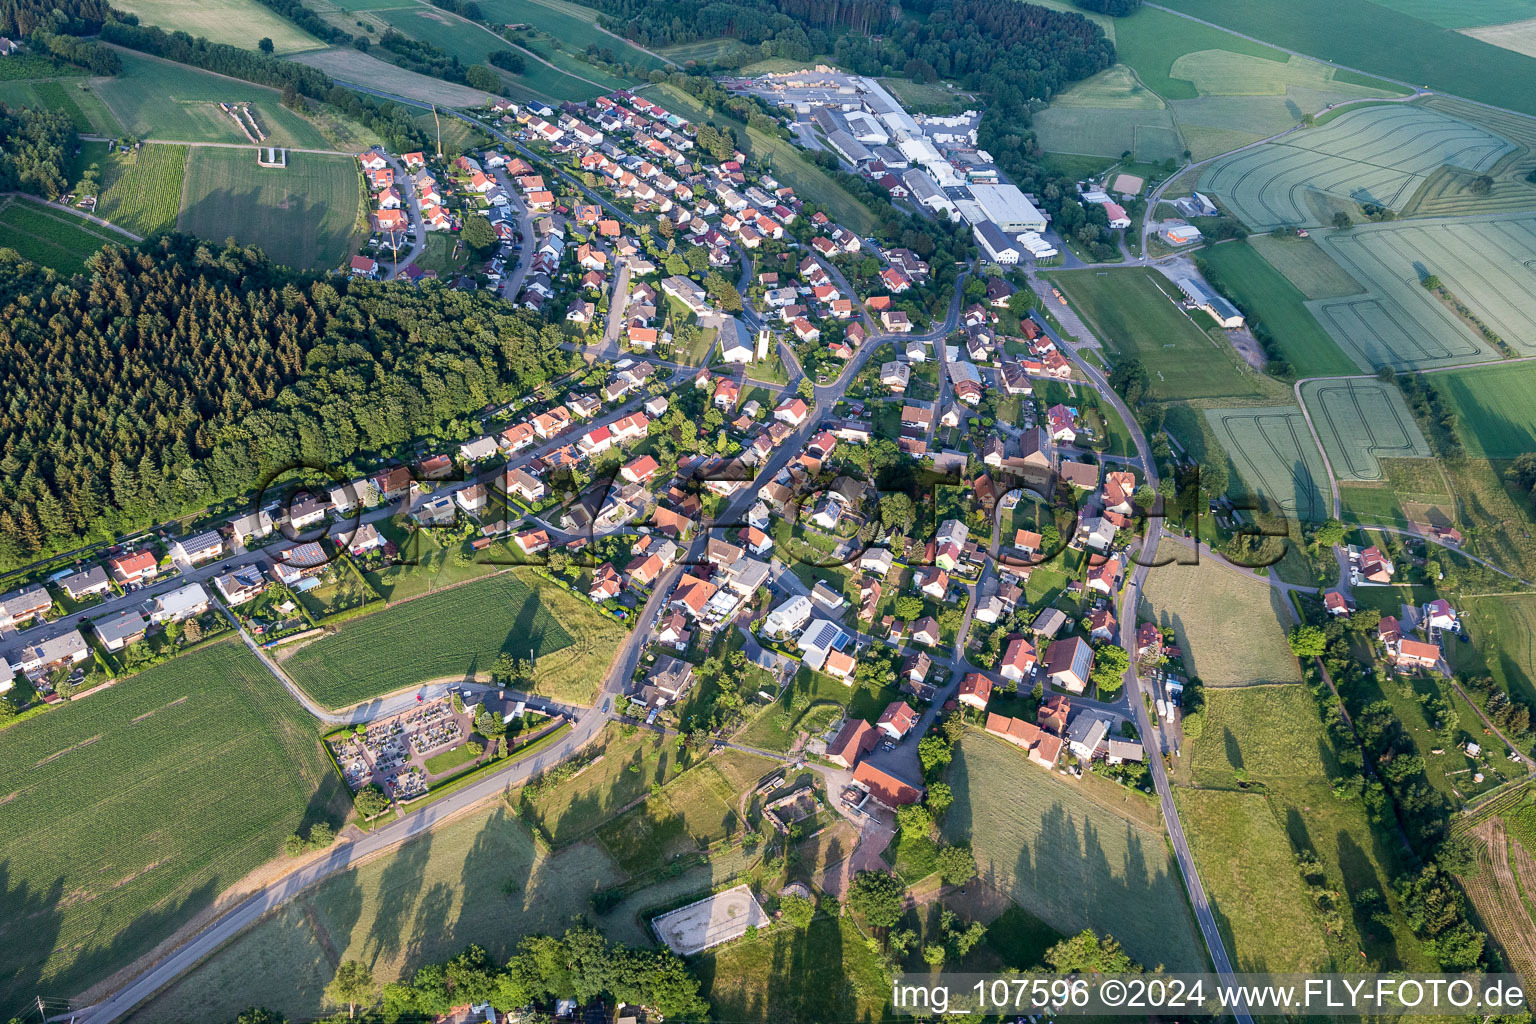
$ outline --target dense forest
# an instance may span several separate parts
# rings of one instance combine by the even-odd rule
[[[24,191],[54,199],[68,187],[66,168],[77,143],[77,136],[70,117],[62,112],[29,108],[13,111],[0,103],[0,191]]]
[[[145,526],[245,493],[270,471],[303,464],[344,467],[359,454],[390,453],[413,437],[432,433],[467,434],[472,428],[466,419],[489,403],[525,393],[568,366],[557,331],[487,295],[296,274],[274,266],[257,250],[235,246],[219,249],[183,236],[168,236],[137,251],[110,245],[92,260],[92,276],[66,281],[0,249],[0,379],[6,399],[0,411],[0,569],[10,569],[44,554]]]
[[[50,28],[54,31],[77,35],[89,35],[99,31],[103,23],[116,14],[106,0],[0,0],[0,36],[29,36],[39,28]]]
[[[1073,0],[1074,5],[1085,10],[1117,17],[1129,15],[1139,8],[1142,0]]]

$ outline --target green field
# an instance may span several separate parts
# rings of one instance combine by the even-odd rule
[[[1274,589],[1206,559],[1198,565],[1170,564],[1150,569],[1139,615],[1164,627],[1172,627],[1190,673],[1212,688],[1299,681],[1299,670],[1285,638],[1289,620],[1283,619],[1282,600]],[[1179,544],[1165,540],[1158,550],[1158,561],[1191,554]]]
[[[534,657],[538,691],[565,700],[591,699],[622,629],[583,601],[523,570],[512,571],[408,602],[341,624],[335,635],[308,644],[284,661],[284,668],[316,699],[327,706],[341,707],[430,680],[490,672],[502,652],[521,658]]]
[[[322,751],[315,724],[243,646],[228,641],[200,649],[59,711],[15,725],[5,733],[6,755],[0,762],[0,789],[9,795],[0,804],[0,861],[7,865],[0,891],[0,1006],[17,1011],[38,992],[75,993],[125,967],[206,908],[221,891],[278,853],[285,837],[304,823],[330,818],[338,825],[345,800],[337,777]]]
[[[660,48],[658,52],[668,59],[680,64],[695,62],[706,65],[718,62],[724,56],[744,47],[743,43],[736,39],[726,38],[713,38],[693,41]]]
[[[1048,274],[1050,281],[1059,287],[1116,358],[1140,358],[1151,376],[1153,392],[1163,400],[1224,397],[1253,397],[1260,394],[1255,377],[1241,366],[1240,360],[1224,340],[1219,343],[1199,328],[1172,299],[1173,287],[1167,278],[1149,269],[1130,268],[1110,270],[1079,270]]]
[[[1528,703],[1536,703],[1536,595],[1513,595],[1472,598],[1463,610],[1464,623],[1473,638],[1473,643],[1485,661],[1488,672],[1506,692]]]
[[[96,80],[94,88],[126,131],[138,137],[170,141],[248,142],[232,118],[219,109],[219,102],[249,102],[271,144],[328,149],[327,141],[315,127],[281,105],[278,91],[197,70],[187,66],[120,49],[123,71],[113,78]]]
[[[292,22],[254,0],[199,0],[195,4],[181,0],[124,0],[121,9],[138,16],[142,24],[158,26],[169,32],[180,31],[215,42],[256,49],[259,39],[270,38],[276,54],[284,55],[297,51],[322,47],[324,43],[304,31]]]
[[[1320,248],[1314,239],[1297,237],[1293,235],[1278,238],[1268,235],[1250,235],[1247,243],[1309,300],[1336,298],[1357,294],[1364,290],[1360,284],[1352,278]]]
[[[1223,50],[1280,63],[1288,59],[1284,52],[1258,42],[1243,39],[1226,31],[1193,22],[1161,10],[1143,6],[1127,17],[1116,19],[1116,52],[1119,59],[1134,70],[1141,81],[1166,100],[1193,99],[1199,94],[1193,82],[1173,77],[1171,73],[1175,61],[1185,54],[1205,50]]]
[[[1379,5],[1412,17],[1448,28],[1458,28],[1501,24],[1536,17],[1536,3],[1531,0],[1465,0],[1449,5],[1436,0],[1374,0]]]
[[[120,130],[110,112],[93,91],[86,79],[47,79],[43,80],[0,80],[0,102],[11,108],[31,107],[60,111],[69,116],[77,132],[110,135]]]
[[[1317,775],[1321,768],[1318,744],[1322,734],[1309,693],[1300,685],[1272,685],[1207,690],[1202,736],[1193,745],[1191,764],[1196,784],[1220,788],[1232,787],[1237,771],[1253,778],[1304,777]]]
[[[98,215],[142,236],[175,229],[181,206],[189,148],[185,146],[147,144],[135,152],[124,154],[115,150],[104,155],[100,163],[102,190],[96,211]]]
[[[1066,935],[1088,928],[1114,935],[1134,958],[1148,966],[1162,964],[1171,970],[1195,970],[1204,962],[1204,953],[1187,908],[1181,882],[1159,831],[1136,824],[1086,796],[1082,787],[1029,764],[1016,748],[985,734],[971,733],[959,744],[949,775],[956,800],[945,817],[944,832],[953,839],[967,838],[975,848],[982,878],[1011,896],[1028,911]]]
[[[753,161],[770,166],[773,173],[783,184],[793,187],[799,195],[810,197],[831,217],[861,235],[868,235],[878,227],[877,216],[820,168],[809,161],[804,152],[792,143],[734,124],[739,145]],[[641,87],[637,93],[691,121],[717,120],[688,94],[664,84]]]
[[[1243,34],[1314,57],[1497,106],[1536,115],[1536,92],[1510,88],[1510,83],[1536,80],[1536,61],[1424,21],[1385,9],[1369,0],[1301,0],[1281,5],[1259,0],[1171,0],[1165,6]],[[1209,31],[1208,27],[1189,20],[1179,21],[1189,33]],[[1118,36],[1122,52],[1127,32],[1123,23]],[[1456,11],[1461,5],[1440,5],[1442,11]]]
[[[489,21],[501,23],[525,23],[559,40],[568,50],[584,53],[589,46],[596,46],[599,52],[610,51],[618,61],[648,69],[664,67],[664,62],[637,46],[598,27],[596,23],[597,12],[592,8],[563,0],[484,0],[479,5]]]
[[[1435,374],[1430,379],[1458,415],[1458,434],[1469,454],[1490,458],[1510,458],[1536,450],[1536,383],[1536,363],[1519,363]]]
[[[404,34],[438,47],[464,64],[485,63],[490,52],[509,48],[506,42],[486,28],[425,5],[377,11],[378,16]],[[526,71],[521,75],[503,74],[507,80],[555,100],[586,101],[598,95],[604,89],[528,58]]]
[[[1401,212],[1429,176],[1448,164],[1476,173],[1485,173],[1516,148],[1513,143],[1483,126],[1414,104],[1379,104],[1346,111],[1326,124],[1225,158],[1208,167],[1201,176],[1201,188],[1221,198],[1232,213],[1257,232],[1285,226],[1315,226],[1331,222],[1332,211],[1342,204],[1374,204]]]
[[[1531,289],[1529,263],[1536,248],[1536,212],[1522,215],[1421,221],[1363,226],[1344,233],[1330,231],[1321,238],[1323,249],[1369,290],[1362,296],[1309,303],[1309,307],[1365,372],[1385,363],[1399,369],[1419,369],[1495,358],[1498,353],[1481,334],[1438,296],[1418,284],[1419,278],[1431,273],[1488,328],[1519,353],[1536,354],[1536,290]]]
[[[1175,126],[1172,114],[1165,108],[1114,107],[1101,109],[1084,106],[1059,106],[1053,105],[1035,116],[1033,123],[1041,145],[1052,153],[1113,157],[1130,150],[1136,160],[1153,163],[1176,158],[1183,152],[1183,142]]]
[[[488,94],[468,87],[396,67],[370,54],[364,54],[351,47],[338,47],[295,55],[294,60],[317,68],[338,79],[423,102],[452,107],[478,107],[486,102]],[[462,123],[455,118],[446,118],[448,124]]]
[[[748,1024],[811,1021],[871,1022],[889,1019],[885,1010],[890,994],[888,975],[879,957],[850,918],[822,917],[817,918],[805,932],[779,927],[751,942],[736,942],[702,955],[697,965],[716,1020]]]
[[[14,249],[24,257],[66,275],[84,272],[87,258],[107,243],[130,244],[130,240],[117,233],[70,214],[18,197],[0,198],[0,246]]]
[[[188,161],[178,226],[181,231],[219,242],[232,235],[241,243],[259,246],[275,261],[300,269],[326,269],[336,267],[352,254],[360,236],[361,188],[357,161],[350,157],[291,152],[287,168],[264,168],[258,165],[255,150],[194,147]]]
[[[1235,497],[1256,498],[1267,507],[1273,507],[1294,518],[1319,522],[1331,514],[1326,470],[1303,416],[1295,406],[1275,407],[1252,407],[1203,410],[1207,421],[1237,472],[1227,491]]]
[[[1223,244],[1209,247],[1202,254],[1212,274],[1235,300],[1250,320],[1258,320],[1267,327],[1298,377],[1341,375],[1355,372],[1355,365],[1320,326],[1305,306],[1306,296],[1280,273],[1252,246],[1241,244]]]
[[[1350,379],[1307,382],[1301,386],[1301,396],[1311,416],[1336,478],[1342,480],[1375,481],[1384,479],[1380,458],[1430,458],[1432,453],[1397,387],[1377,380]]]

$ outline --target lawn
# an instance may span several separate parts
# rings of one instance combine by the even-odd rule
[[[1520,363],[1440,373],[1430,378],[1439,393],[1456,413],[1458,435],[1469,454],[1486,458],[1510,458],[1536,450],[1536,402],[1531,401],[1536,392],[1536,364]]]
[[[1536,114],[1536,92],[1509,89],[1509,83],[1536,79],[1536,61],[1402,13],[1384,13],[1383,8],[1369,0],[1301,0],[1280,6],[1259,0],[1170,0],[1167,7],[1270,43],[1343,65],[1529,114]],[[1176,18],[1174,32],[1197,33],[1208,31],[1205,25]],[[1123,55],[1128,32],[1123,20],[1117,34]],[[1459,10],[1461,5],[1440,5],[1439,11]]]
[[[1172,628],[1191,675],[1198,676],[1210,688],[1299,681],[1299,669],[1286,641],[1282,605],[1271,586],[1244,577],[1207,559],[1196,565],[1171,564],[1149,570],[1139,616]],[[1184,553],[1181,547],[1165,540],[1158,553],[1160,560]]]
[[[429,774],[435,776],[441,775],[474,760],[479,756],[470,750],[467,744],[463,744],[442,752],[426,760],[425,767]]]
[[[702,993],[710,1003],[715,1019],[746,1024],[791,1021],[833,1021],[866,1022],[885,1020],[891,984],[881,961],[849,917],[832,918],[819,916],[805,932],[779,926],[750,941],[741,941],[701,955],[695,965],[704,982]]]
[[[1356,366],[1320,326],[1305,306],[1307,297],[1280,273],[1253,247],[1239,243],[1210,246],[1203,254],[1213,282],[1217,282],[1232,296],[1251,322],[1261,322],[1266,326],[1298,377],[1345,375],[1356,372]]]
[[[1047,275],[1052,284],[1057,285],[1117,359],[1140,358],[1151,376],[1153,392],[1163,400],[1236,396],[1251,397],[1260,394],[1255,377],[1243,367],[1228,343],[1219,343],[1200,329],[1172,299],[1173,284],[1153,270],[1131,268],[1111,270],[1086,270],[1059,272]]]
[[[147,144],[138,150],[125,154],[115,150],[105,153],[100,164],[102,189],[96,214],[137,234],[144,236],[175,229],[181,205],[189,149],[185,146]],[[214,238],[220,242],[224,235]]]
[[[270,38],[277,56],[320,47],[325,44],[303,30],[295,24],[255,0],[199,0],[194,5],[181,0],[124,0],[120,8],[137,16],[142,24],[161,27],[168,32],[180,31],[215,42],[255,49],[259,40]]]
[[[1226,491],[1235,498],[1254,500],[1268,509],[1276,509],[1293,518],[1320,522],[1331,514],[1326,468],[1301,411],[1294,406],[1207,409],[1203,412],[1212,430],[1237,471]]]
[[[358,164],[354,158],[293,152],[285,169],[260,167],[253,150],[195,147],[188,161],[178,226],[181,231],[217,241],[232,236],[241,243],[261,247],[274,261],[300,269],[330,269],[343,263],[363,236],[359,219],[362,199]]]
[[[1085,795],[1081,786],[1029,764],[1016,748],[987,735],[973,732],[960,742],[948,776],[956,799],[946,816],[943,830],[952,840],[969,839],[975,848],[982,878],[1008,894],[1031,913],[1064,934],[1074,934],[1086,927],[1114,935],[1134,958],[1149,966],[1161,964],[1172,970],[1196,970],[1204,963],[1204,951],[1189,914],[1181,881],[1160,832],[1132,822]]]
[[[281,105],[278,91],[221,76],[177,63],[150,57],[130,50],[118,49],[124,67],[120,75],[95,81],[94,88],[126,131],[138,137],[172,141],[249,142],[231,117],[219,109],[219,102],[248,102],[272,145],[330,148],[324,136],[314,126]]]
[[[335,634],[305,645],[284,662],[285,669],[312,695],[326,706],[342,707],[433,679],[489,674],[501,652],[535,660],[536,691],[557,699],[580,702],[591,699],[623,630],[584,601],[527,571],[514,569],[494,577],[414,600],[341,624]]]
[[[86,259],[107,243],[130,244],[130,240],[114,232],[62,211],[19,197],[0,198],[0,246],[14,249],[26,258],[67,275],[85,272]]]
[[[1342,380],[1312,381],[1301,385],[1301,395],[1328,456],[1334,474],[1338,479],[1367,482],[1382,480],[1385,474],[1381,458],[1428,459],[1433,455],[1398,387],[1377,380]]]
[[[0,789],[11,795],[0,802],[0,861],[7,865],[0,891],[0,1005],[17,1010],[38,992],[77,993],[143,955],[208,906],[222,890],[279,853],[284,837],[307,822],[340,821],[346,804],[339,781],[322,751],[315,724],[245,648],[233,641],[199,649],[62,710],[14,725],[5,733],[6,755],[0,762]]]
[[[834,219],[861,235],[871,234],[878,225],[875,214],[819,167],[811,163],[803,151],[790,142],[772,137],[724,118],[718,118],[687,94],[664,84],[640,88],[637,93],[692,121],[728,124],[735,129],[738,140],[749,158],[772,169],[774,175],[784,184],[794,188],[799,195],[811,197]]]

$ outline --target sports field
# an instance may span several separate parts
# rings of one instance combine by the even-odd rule
[[[29,260],[68,275],[84,272],[86,259],[107,243],[131,244],[131,240],[117,233],[65,212],[19,197],[0,198],[0,247],[12,248]]]
[[[1481,126],[1414,104],[1378,104],[1344,112],[1324,125],[1218,161],[1201,174],[1201,188],[1220,197],[1240,220],[1258,232],[1282,226],[1314,226],[1327,222],[1322,206],[1308,200],[1336,200],[1402,210],[1428,176],[1443,166],[1454,165],[1476,173],[1485,172],[1516,147],[1510,141]]]
[[[481,0],[480,7],[489,21],[501,23],[524,23],[561,41],[568,50],[584,54],[589,46],[596,46],[599,51],[610,51],[619,61],[648,69],[665,67],[663,61],[631,43],[600,28],[596,23],[597,11],[590,7],[561,0]]]
[[[254,149],[193,148],[188,162],[178,226],[181,231],[216,241],[232,236],[242,243],[260,246],[274,261],[302,269],[337,267],[351,254],[360,234],[358,230],[361,196],[358,163],[351,157],[291,152],[287,168],[264,168],[258,165]]]
[[[1320,326],[1306,307],[1306,296],[1280,273],[1252,246],[1238,243],[1209,246],[1202,254],[1208,267],[1207,273],[1231,294],[1249,319],[1264,324],[1298,377],[1341,375],[1353,373],[1358,369]]]
[[[259,39],[270,38],[276,54],[282,55],[323,46],[323,42],[310,35],[292,22],[254,0],[199,0],[195,4],[182,0],[124,0],[119,8],[139,17],[141,24],[159,26],[169,32],[180,31],[215,42],[256,49]]]
[[[1282,5],[1259,0],[1172,0],[1164,5],[1191,16],[1320,59],[1498,106],[1536,115],[1536,91],[1511,88],[1509,84],[1536,80],[1536,61],[1420,19],[1386,11],[1372,0],[1296,0]],[[1437,4],[1439,11],[1458,11],[1460,4]],[[1185,20],[1191,31],[1205,29],[1200,24]],[[1123,25],[1118,37],[1123,40],[1126,34]]]
[[[0,862],[5,865],[0,899],[0,1006],[18,1009],[38,992],[77,993],[147,952],[212,902],[218,893],[279,852],[284,838],[305,823],[327,818],[339,825],[345,804],[341,786],[321,748],[315,724],[244,647],[231,640],[191,653],[63,709],[17,724],[5,732],[6,755],[0,765]]]
[[[583,601],[523,570],[512,571],[408,602],[341,624],[334,635],[308,644],[283,662],[286,671],[317,700],[330,707],[342,707],[432,679],[491,672],[500,653],[534,659],[538,691],[563,700],[588,700],[597,688],[622,629]]]
[[[1322,249],[1368,290],[1363,296],[1308,303],[1322,324],[1367,373],[1384,364],[1402,370],[1495,359],[1498,351],[1452,308],[1418,282],[1431,273],[1485,325],[1518,352],[1536,354],[1536,290],[1531,289],[1532,267],[1536,262],[1536,212],[1512,216],[1415,221],[1363,226],[1347,232],[1326,232],[1321,238]]]
[[[140,149],[126,154],[115,151],[104,154],[100,163],[102,188],[96,214],[142,236],[175,229],[180,210],[189,149],[179,145],[145,144]]]
[[[1117,358],[1140,358],[1151,376],[1154,393],[1163,400],[1248,396],[1259,395],[1257,384],[1225,341],[1219,343],[1200,329],[1172,299],[1173,285],[1162,275],[1144,268],[1066,271],[1048,275]]]
[[[1198,565],[1172,564],[1150,568],[1139,614],[1163,627],[1172,627],[1192,674],[1200,677],[1210,688],[1299,681],[1300,675],[1286,640],[1280,602],[1268,584],[1247,578],[1207,559]],[[1165,539],[1158,552],[1159,560],[1191,554],[1181,546]]]
[[[1529,452],[1536,452],[1536,363],[1519,363],[1435,374],[1430,378],[1444,398],[1450,402],[1458,416],[1458,434],[1469,454],[1490,458],[1510,458]]]
[[[144,139],[245,143],[249,142],[232,118],[219,109],[219,102],[249,102],[272,145],[329,148],[325,139],[315,127],[281,105],[278,91],[205,72],[183,65],[119,49],[124,69],[116,77],[93,80],[95,89],[127,132]]]
[[[953,840],[968,839],[974,846],[981,875],[1043,921],[1065,934],[1074,934],[1086,927],[1114,935],[1134,958],[1148,966],[1162,964],[1171,970],[1193,970],[1203,963],[1204,954],[1185,903],[1182,886],[1161,832],[1136,824],[1086,796],[1082,788],[1033,766],[1013,747],[993,737],[973,731],[958,745],[948,778],[956,797],[944,821],[944,832]]]
[[[1241,481],[1234,479],[1228,493],[1256,498],[1294,518],[1310,521],[1325,520],[1331,513],[1326,470],[1300,410],[1292,406],[1203,410],[1208,422],[1236,469]]]
[[[1301,387],[1301,396],[1311,416],[1336,478],[1341,480],[1374,481],[1385,479],[1380,458],[1430,458],[1432,453],[1398,388],[1377,380],[1349,379],[1306,382]]]
[[[758,903],[749,886],[743,884],[652,919],[652,926],[658,936],[677,954],[686,956],[740,937],[750,928],[761,928],[772,921]]]
[[[295,61],[315,67],[338,79],[425,102],[452,107],[475,107],[485,104],[489,94],[468,87],[402,69],[349,46],[304,52],[293,57]]]

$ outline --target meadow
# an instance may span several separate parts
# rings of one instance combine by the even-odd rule
[[[232,119],[218,108],[220,102],[249,102],[272,145],[328,148],[327,141],[315,127],[281,105],[278,91],[212,74],[187,66],[118,48],[123,66],[119,76],[95,80],[94,88],[125,130],[138,137],[180,142],[189,141],[244,143],[248,141]]]
[[[338,79],[424,102],[450,107],[478,107],[485,103],[489,95],[481,91],[400,68],[369,54],[363,54],[350,46],[304,52],[294,56],[294,60],[317,68]]]
[[[1441,396],[1457,414],[1457,432],[1468,454],[1485,458],[1511,458],[1524,453],[1536,451],[1536,403],[1531,399],[1536,393],[1536,366],[1530,362],[1439,372],[1430,378]]]
[[[501,653],[535,660],[536,691],[560,700],[583,702],[594,694],[622,629],[582,600],[524,570],[515,570],[391,607],[341,624],[334,635],[309,643],[286,658],[283,666],[315,699],[330,707],[342,707],[433,679],[490,673]]]
[[[286,168],[261,168],[253,150],[196,147],[188,160],[178,225],[181,231],[217,241],[232,235],[241,243],[259,246],[275,261],[300,269],[329,269],[340,265],[353,251],[360,238],[361,188],[357,161],[350,157],[291,152]]]
[[[664,62],[650,53],[600,28],[596,23],[597,12],[590,7],[561,0],[482,0],[480,7],[490,21],[505,23],[524,23],[560,41],[568,48],[577,52],[585,52],[589,46],[596,46],[599,52],[609,51],[620,61],[648,69],[665,67]]]
[[[1536,92],[1509,88],[1511,83],[1536,79],[1536,60],[1401,13],[1385,17],[1381,6],[1368,0],[1300,0],[1280,6],[1251,0],[1171,0],[1166,6],[1198,19],[1320,59],[1529,114],[1536,114]],[[1188,32],[1208,29],[1199,23],[1180,19]],[[1461,5],[1439,5],[1438,10],[1455,10]],[[1122,24],[1120,39],[1128,34]]]
[[[109,135],[117,132],[120,128],[85,79],[60,79],[20,80],[0,80],[0,102],[12,108],[29,107],[60,111],[68,115],[77,132]]]
[[[136,151],[125,154],[114,150],[104,153],[100,161],[102,190],[98,200],[96,214],[143,237],[175,229],[181,207],[189,147],[177,145],[146,144]],[[207,236],[222,240],[224,234]]]
[[[1467,670],[1477,668],[1492,676],[1501,689],[1528,703],[1536,703],[1536,595],[1480,596],[1466,601],[1462,614],[1482,665],[1466,665]],[[1458,668],[1463,667],[1462,652],[1458,651]]]
[[[1385,478],[1380,460],[1386,457],[1429,459],[1432,453],[1397,386],[1374,380],[1350,379],[1311,381],[1301,385],[1300,395],[1310,413],[1336,479],[1374,482]]]
[[[1154,270],[1130,269],[1069,271],[1048,274],[1050,281],[1059,287],[1101,340],[1117,357],[1141,359],[1151,376],[1153,393],[1162,400],[1225,397],[1252,397],[1260,394],[1255,377],[1241,366],[1239,358],[1224,341],[1219,343],[1199,328],[1171,298],[1172,284]]]
[[[1209,246],[1202,254],[1213,278],[1220,283],[1249,318],[1264,323],[1298,377],[1345,375],[1356,372],[1355,365],[1320,326],[1305,306],[1307,297],[1278,271],[1252,246],[1238,243]]]
[[[1119,60],[1133,69],[1140,81],[1166,100],[1194,99],[1200,94],[1194,83],[1171,75],[1174,62],[1187,53],[1216,50],[1246,55],[1279,64],[1286,62],[1288,54],[1262,43],[1245,39],[1215,27],[1199,24],[1165,11],[1143,6],[1129,16],[1116,19],[1116,52]]]
[[[1536,353],[1536,295],[1528,286],[1529,270],[1523,265],[1536,243],[1536,213],[1507,217],[1431,220],[1363,226],[1344,232],[1327,232],[1320,240],[1325,251],[1369,290],[1363,296],[1310,303],[1309,308],[1367,373],[1384,364],[1400,369],[1419,369],[1495,358],[1498,353],[1488,340],[1436,294],[1418,284],[1425,275],[1435,274],[1454,298],[1475,312],[1477,319],[1518,353]]]
[[[1137,161],[1155,163],[1178,158],[1185,146],[1170,112],[1160,104],[1154,107],[1120,105],[1099,109],[1086,105],[1065,105],[1054,103],[1036,115],[1033,122],[1042,147],[1053,153],[1115,157],[1128,150]]]
[[[836,1021],[869,1022],[887,1019],[886,1007],[890,992],[886,969],[851,919],[821,916],[804,932],[785,927],[774,928],[751,942],[738,942],[701,955],[696,965],[704,982],[703,994],[710,1002],[716,1019],[752,1024],[762,1021]]]
[[[178,0],[125,0],[120,9],[138,16],[141,24],[158,26],[169,32],[180,31],[215,42],[255,49],[259,39],[270,38],[276,55],[286,55],[294,52],[321,47],[323,43],[292,22],[254,0],[199,0],[194,5]]]
[[[1302,238],[1292,235],[1278,237],[1262,235],[1249,235],[1248,246],[1258,253],[1308,300],[1336,298],[1357,294],[1365,290],[1322,250],[1313,238]],[[1218,249],[1211,249],[1205,254],[1208,259]]]
[[[1281,600],[1269,585],[1252,580],[1207,559],[1198,565],[1170,564],[1150,569],[1139,614],[1165,628],[1171,626],[1191,674],[1199,677],[1210,688],[1299,681],[1299,669],[1287,643]],[[1159,561],[1187,553],[1181,546],[1166,540],[1158,550]]]
[[[66,275],[85,273],[85,260],[107,243],[129,244],[130,240],[117,233],[85,220],[19,197],[0,198],[0,246],[14,249],[24,257]]]
[[[1484,127],[1422,106],[1410,104],[1378,104],[1345,111],[1322,126],[1226,157],[1207,168],[1201,176],[1201,188],[1220,197],[1234,214],[1254,231],[1267,231],[1277,227],[1318,225],[1326,222],[1324,203],[1372,204],[1401,212],[1430,174],[1451,163],[1475,174],[1487,171],[1515,149],[1513,143]]]
[[[944,831],[952,840],[967,839],[974,845],[982,880],[1002,890],[1037,917],[1067,935],[1087,927],[1114,935],[1133,957],[1149,966],[1161,963],[1171,970],[1194,970],[1204,962],[1204,953],[1188,911],[1181,883],[1160,831],[1136,824],[1086,796],[1080,784],[1069,782],[1028,763],[1017,749],[993,737],[973,731],[959,744],[948,776],[956,800],[945,816]]]
[[[1196,784],[1218,788],[1233,788],[1238,771],[1246,778],[1315,777],[1320,773],[1319,744],[1323,737],[1311,697],[1302,685],[1290,684],[1207,689],[1202,735],[1192,744],[1191,767]]]
[[[0,789],[9,794],[0,805],[0,941],[0,1004],[13,1010],[40,991],[74,994],[143,955],[210,904],[224,889],[279,853],[285,836],[320,819],[339,824],[348,807],[340,782],[323,753],[314,723],[242,645],[223,641],[190,653],[59,711],[17,724],[6,732],[7,757],[0,759]]]
[[[1252,407],[1204,410],[1205,418],[1236,469],[1238,478],[1229,483],[1228,494],[1261,501],[1264,506],[1276,508],[1290,517],[1319,522],[1332,514],[1325,466],[1301,412],[1294,406]]]

